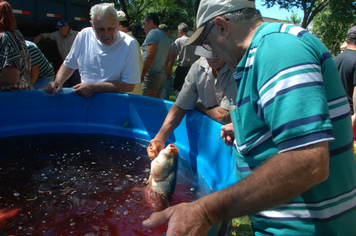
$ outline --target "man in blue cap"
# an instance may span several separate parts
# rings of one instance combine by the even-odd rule
[[[61,61],[63,62],[66,57],[67,56],[76,37],[78,33],[79,32],[72,29],[71,29],[66,20],[59,20],[56,25],[56,27],[59,30],[51,33],[44,33],[40,34],[33,39],[35,40],[33,40],[36,44],[39,43],[42,38],[48,38],[52,40],[56,41],[59,53],[61,57]],[[71,87],[79,83],[80,83],[80,77],[78,71],[76,70],[71,77],[66,83],[63,87]]]

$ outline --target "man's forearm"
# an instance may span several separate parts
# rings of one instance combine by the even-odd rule
[[[230,187],[206,196],[196,201],[203,208],[205,213],[211,224],[214,224],[220,221],[237,217],[254,214],[261,211],[273,208],[286,202],[319,183],[327,179],[329,172],[328,142],[322,142],[316,144],[279,154],[273,157],[244,180]]]
[[[75,70],[68,67],[63,64],[62,64],[56,76],[55,81],[61,84],[62,86],[66,80],[70,78],[69,77],[73,74],[74,71]]]
[[[39,64],[37,64],[32,67],[31,68],[31,83],[32,85],[37,81],[40,69],[39,66]]]
[[[130,84],[120,81],[106,81],[108,82],[103,82],[95,84],[92,84],[91,86],[94,91],[94,93],[105,92],[114,92],[125,93],[133,91],[133,90],[135,86],[134,84]]]
[[[230,116],[228,111],[223,108],[219,106],[218,106],[211,108],[206,108],[200,103],[196,105],[195,109],[207,115],[213,119],[221,123],[225,124],[231,122]]]
[[[155,137],[155,138],[164,141],[162,142],[166,142],[169,137],[175,129],[180,123],[186,113],[186,110],[182,109],[175,105],[173,105],[170,110],[166,117],[164,122],[162,126],[159,131]]]
[[[153,58],[151,59],[152,58],[148,58],[146,57],[143,63],[143,67],[141,77],[141,82],[143,82],[143,79],[144,77],[147,73],[152,63]]]

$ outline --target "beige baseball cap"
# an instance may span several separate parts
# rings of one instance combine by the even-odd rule
[[[126,14],[122,11],[117,11],[118,20],[121,21],[127,21],[127,19]]]
[[[187,45],[191,44],[196,45],[200,45],[211,28],[212,27],[206,27],[206,23],[218,16],[231,12],[246,8],[255,8],[255,0],[201,0],[198,10],[196,18],[197,29],[187,42],[184,44]]]

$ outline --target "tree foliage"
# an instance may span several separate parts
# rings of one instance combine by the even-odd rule
[[[175,26],[181,22],[186,22],[189,26],[193,27],[194,18],[195,0],[101,0],[104,2],[114,2],[116,9],[121,10],[127,15],[128,20],[130,24],[141,24],[142,19],[145,14],[155,12],[159,17],[161,22],[166,24]]]
[[[300,25],[302,21],[302,19],[300,16],[299,18],[297,14],[292,14],[288,19],[288,17],[282,22],[286,22],[297,25]]]
[[[340,0],[337,2],[333,2],[321,13],[316,16],[313,22],[313,32],[318,38],[322,40],[334,56],[340,52],[340,46],[346,39],[347,30],[354,25],[356,25],[356,2],[351,1],[347,0]]]
[[[316,15],[324,10],[330,3],[331,2],[337,2],[340,0],[262,0],[264,6],[267,6],[267,8],[274,7],[272,6],[279,5],[281,9],[282,8],[292,12],[293,8],[298,8],[302,10],[304,14],[303,17],[301,25],[303,28],[307,28],[307,27],[312,21]]]

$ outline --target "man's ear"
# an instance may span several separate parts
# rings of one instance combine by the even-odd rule
[[[220,33],[223,38],[225,38],[229,35],[231,30],[231,26],[230,23],[223,17],[219,16],[214,19],[214,22],[216,26],[219,30]]]

